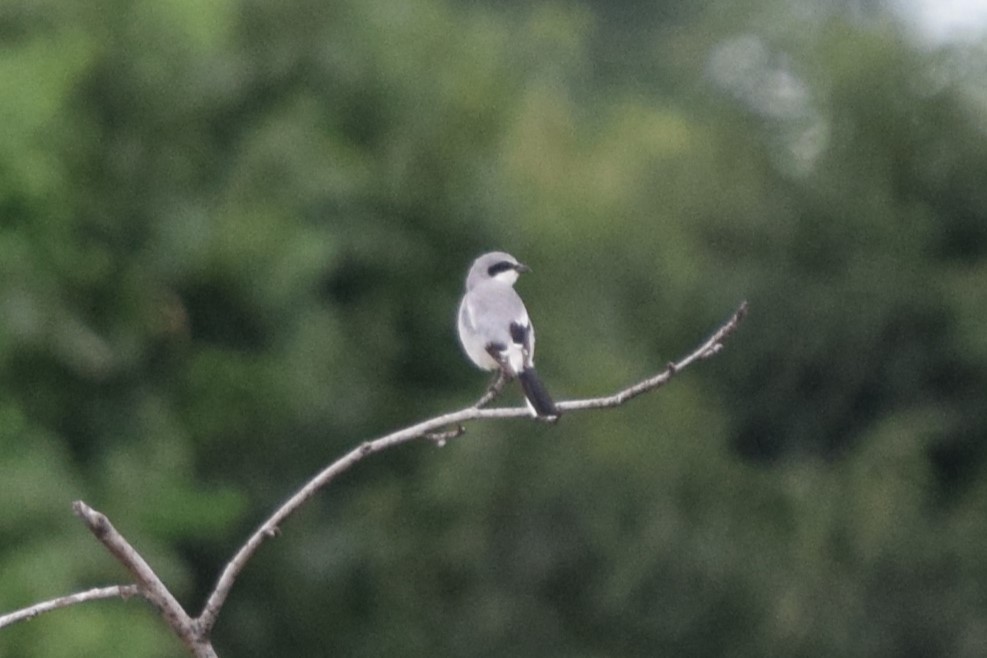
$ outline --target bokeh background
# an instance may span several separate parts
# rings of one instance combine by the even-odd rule
[[[987,656],[987,47],[979,38],[945,39],[893,4],[860,0],[494,2],[443,0],[88,0],[4,0],[0,5],[0,612],[94,585],[126,582],[125,574],[70,513],[76,497],[107,513],[195,613],[227,559],[259,522],[311,474],[363,440],[472,402],[488,381],[461,356],[452,326],[465,271],[479,252],[505,248],[534,268],[519,284],[539,331],[539,369],[558,399],[603,394],[643,377],[690,350],[747,298],[751,316],[720,356],[688,370],[660,392],[613,411],[571,415],[557,424],[488,421],[442,449],[415,443],[360,463],[289,522],[244,571],[216,628],[215,645],[223,656]],[[0,632],[0,656],[181,656],[183,650],[147,605],[133,599],[76,606]]]

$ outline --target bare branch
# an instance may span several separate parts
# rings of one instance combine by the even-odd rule
[[[77,500],[73,505],[74,511],[112,555],[132,574],[137,584],[93,589],[41,603],[0,617],[0,628],[51,610],[92,600],[139,595],[153,604],[173,632],[196,658],[215,658],[216,654],[209,639],[219,614],[237,577],[264,541],[279,534],[281,524],[319,491],[358,462],[374,453],[420,438],[427,438],[439,445],[463,435],[466,422],[485,419],[531,417],[528,407],[482,408],[497,397],[508,380],[500,372],[484,395],[472,406],[436,417],[360,445],[318,473],[278,508],[253,533],[225,567],[198,618],[192,619],[137,551],[117,532],[106,516]],[[661,387],[680,371],[697,361],[712,357],[721,350],[725,340],[736,331],[746,314],[748,305],[744,302],[727,322],[694,351],[676,362],[669,363],[662,372],[609,396],[557,403],[560,410],[567,411],[616,407],[639,395]]]
[[[427,420],[377,439],[363,443],[318,473],[276,510],[249,538],[224,569],[197,622],[203,634],[208,636],[237,577],[260,546],[269,537],[278,536],[281,524],[300,507],[338,476],[366,457],[382,450],[423,437],[430,438],[440,443],[463,434],[463,423],[480,419],[531,417],[528,407],[484,409],[480,408],[495,398],[506,382],[500,375],[475,405]],[[671,363],[660,373],[610,396],[557,403],[559,408],[564,411],[616,407],[637,396],[663,386],[675,374],[697,361],[711,357],[722,349],[722,342],[735,332],[747,313],[747,303],[743,302],[729,320],[698,348],[678,362]],[[442,431],[451,426],[455,429]]]
[[[4,627],[18,622],[30,620],[39,615],[47,612],[85,602],[111,598],[118,598],[127,599],[140,593],[136,585],[115,585],[99,588],[95,588],[35,604],[29,607],[0,616],[0,630]]]
[[[378,439],[361,444],[317,474],[280,507],[250,537],[226,566],[197,621],[207,634],[211,630],[237,576],[265,539],[279,534],[279,525],[320,490],[331,482],[339,475],[369,455],[394,446],[437,433],[450,426],[458,426],[467,421],[483,418],[509,418],[531,415],[527,408],[480,409],[470,407],[450,413],[428,420]]]
[[[618,406],[639,395],[659,388],[665,384],[676,374],[698,360],[702,360],[712,357],[722,350],[724,341],[734,333],[747,314],[748,304],[744,301],[725,324],[720,327],[710,338],[691,353],[677,362],[672,362],[667,365],[665,370],[651,377],[609,396],[589,399],[563,402],[556,405],[562,410],[569,411],[600,408],[610,408]]]
[[[107,549],[134,577],[140,594],[156,608],[173,632],[196,658],[215,658],[216,654],[208,639],[208,633],[202,633],[168,589],[142,557],[113,526],[105,515],[91,508],[82,501],[74,501],[73,506],[74,513],[80,517],[92,533]]]

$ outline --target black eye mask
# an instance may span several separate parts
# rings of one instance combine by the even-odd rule
[[[488,272],[489,276],[493,277],[500,273],[510,270],[515,270],[516,264],[508,261],[501,261],[493,265],[488,268]]]

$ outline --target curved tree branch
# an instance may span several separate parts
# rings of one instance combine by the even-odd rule
[[[292,514],[319,491],[352,466],[370,455],[388,448],[423,437],[435,438],[440,445],[448,438],[440,434],[442,428],[454,427],[453,434],[459,436],[465,423],[480,419],[530,417],[531,411],[526,407],[483,409],[500,391],[504,383],[502,376],[497,378],[485,395],[473,406],[433,418],[374,440],[363,443],[318,473],[274,512],[250,537],[224,569],[198,620],[202,631],[208,634],[212,628],[238,575],[264,541],[279,534],[280,525]],[[616,407],[641,394],[657,389],[669,381],[673,375],[697,361],[711,357],[722,349],[722,342],[735,332],[746,315],[748,306],[745,300],[727,322],[699,347],[677,362],[671,363],[660,373],[610,396],[557,403],[558,408],[563,411]]]
[[[0,617],[0,627],[31,618],[46,611],[97,599],[139,595],[153,604],[173,632],[196,658],[215,658],[216,654],[210,642],[211,632],[238,576],[265,540],[279,534],[281,524],[310,499],[339,475],[372,454],[420,438],[430,439],[439,445],[463,435],[467,422],[486,419],[532,417],[528,407],[482,408],[499,395],[506,381],[500,375],[481,398],[472,406],[427,420],[360,445],[319,472],[278,508],[250,536],[224,568],[199,617],[191,618],[138,552],[120,535],[105,516],[77,500],[73,505],[75,512],[112,555],[131,572],[136,584],[95,589],[41,603]],[[617,407],[642,394],[661,387],[680,371],[696,362],[713,356],[721,350],[725,340],[736,331],[748,311],[744,301],[727,322],[699,347],[678,361],[670,363],[659,373],[609,396],[561,402],[556,405],[565,412]]]

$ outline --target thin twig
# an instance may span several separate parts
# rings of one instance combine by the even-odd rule
[[[484,409],[480,407],[495,397],[504,384],[499,377],[476,405],[427,420],[377,439],[363,443],[318,473],[284,503],[265,521],[253,533],[225,567],[196,622],[206,637],[214,625],[236,579],[247,563],[266,539],[277,535],[281,524],[319,491],[348,469],[370,455],[391,447],[423,437],[435,437],[440,430],[451,426],[458,428],[467,422],[481,419],[531,417],[528,407]],[[747,303],[743,302],[731,318],[706,341],[691,353],[677,362],[671,363],[660,373],[610,396],[558,403],[559,409],[564,411],[616,407],[641,394],[661,387],[675,374],[697,361],[711,357],[722,349],[722,342],[735,332],[747,312]],[[456,429],[456,436],[462,433]]]
[[[508,381],[508,377],[502,369],[498,369],[494,378],[483,395],[473,406],[476,408],[480,408],[484,407],[498,397]]]
[[[493,379],[485,392],[472,407],[479,409],[486,406],[499,396],[510,379],[503,370],[498,369]],[[426,438],[434,442],[438,447],[442,447],[450,440],[461,437],[465,433],[466,429],[464,425],[459,425],[444,431],[430,432],[424,435]]]
[[[113,526],[105,515],[91,508],[82,501],[74,501],[73,506],[74,513],[80,517],[92,533],[123,566],[127,568],[135,580],[140,594],[156,608],[172,631],[185,645],[196,658],[216,658],[216,654],[208,639],[208,633],[203,633],[185,611],[177,600],[143,558]]]
[[[118,598],[127,599],[139,593],[138,587],[134,585],[116,585],[99,588],[95,588],[35,604],[29,607],[0,616],[0,628],[19,622],[29,620],[43,613],[85,602],[111,598]]]
[[[737,330],[747,313],[748,305],[745,300],[727,322],[723,325],[705,342],[690,354],[678,361],[669,363],[662,372],[609,396],[589,399],[563,402],[557,405],[561,410],[568,411],[616,407],[639,395],[659,388],[668,382],[674,375],[695,362],[712,357],[722,350],[723,342]]]
[[[432,432],[425,435],[426,438],[434,442],[438,447],[442,447],[449,441],[458,438],[464,434],[466,430],[465,426],[461,425],[459,425],[445,431]]]

